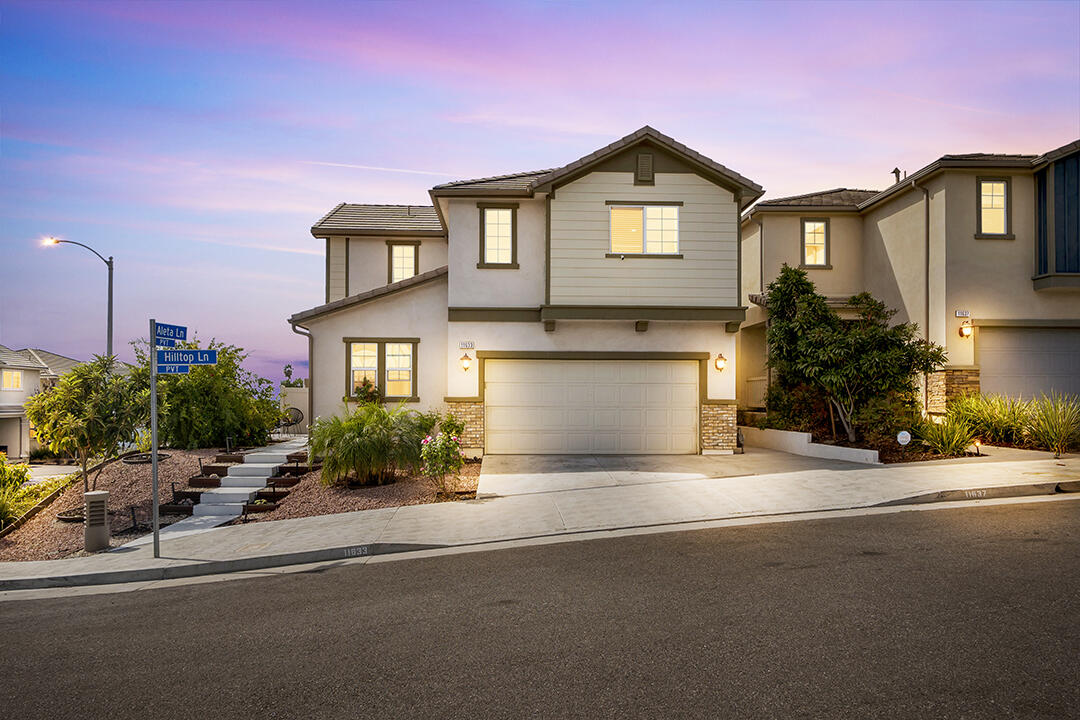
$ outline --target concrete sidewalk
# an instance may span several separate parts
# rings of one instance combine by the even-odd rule
[[[860,508],[939,499],[969,499],[1053,493],[1059,483],[1080,479],[1080,457],[1067,459],[981,464],[868,466],[842,471],[823,469],[729,478],[676,480],[659,483],[620,485],[517,495],[472,501],[410,506],[227,527],[161,541],[161,558],[155,559],[149,546],[127,546],[89,557],[40,562],[0,563],[0,591],[177,578],[423,549],[459,546],[578,533],[745,517]]]

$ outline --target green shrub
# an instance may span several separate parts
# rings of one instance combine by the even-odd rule
[[[464,434],[466,424],[451,413],[448,413],[439,424],[440,431],[459,438]]]
[[[1024,441],[1025,432],[1031,413],[1031,404],[1022,400],[999,395],[984,395],[973,393],[953,400],[949,404],[947,416],[968,425],[975,436],[985,443],[995,444],[1021,445]]]
[[[763,427],[810,433],[817,438],[833,435],[827,400],[821,391],[808,385],[798,385],[791,387],[784,387],[778,384],[773,384],[767,389],[766,400],[767,414],[765,420],[761,423]]]
[[[1044,395],[1031,403],[1031,411],[1028,421],[1027,432],[1032,443],[1041,448],[1052,451],[1058,458],[1072,447],[1080,443],[1080,402],[1077,398],[1053,392],[1049,396]]]
[[[50,450],[48,446],[42,445],[31,450],[29,454],[29,460],[31,461],[38,462],[48,460],[58,459],[61,455]]]
[[[464,455],[461,449],[459,436],[450,434],[446,432],[440,432],[433,437],[429,435],[422,440],[421,447],[421,455],[423,463],[423,472],[429,479],[438,494],[445,495],[456,489],[457,483],[456,478],[464,463]]]
[[[30,467],[25,464],[17,464],[8,462],[7,457],[5,453],[0,452],[0,488],[10,486],[19,487],[30,480],[31,474]]]
[[[964,422],[954,419],[947,418],[941,422],[924,421],[917,428],[916,433],[920,440],[935,453],[950,456],[962,456],[974,440],[974,436],[969,426]]]
[[[421,444],[438,422],[438,414],[430,413],[426,414],[408,410],[401,404],[390,410],[378,403],[366,403],[358,406],[352,413],[316,420],[310,431],[311,455],[324,459],[321,480],[325,486],[346,482],[352,473],[360,482],[382,484],[394,481],[399,472],[417,472],[422,465]]]
[[[914,429],[921,423],[918,402],[911,393],[892,393],[887,396],[872,398],[853,414],[853,422],[858,433],[869,447],[879,448],[896,447],[896,436],[901,431]]]
[[[56,478],[31,485],[23,484],[29,481],[31,474],[29,465],[8,463],[4,454],[0,452],[0,528],[7,526],[55,490],[70,483],[73,476]]]

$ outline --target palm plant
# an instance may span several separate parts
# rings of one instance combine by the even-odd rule
[[[962,456],[975,439],[971,428],[963,421],[947,417],[943,422],[926,421],[919,425],[916,432],[919,439],[935,453],[948,456]]]
[[[998,395],[983,395],[976,393],[963,396],[952,401],[949,406],[948,416],[964,423],[970,427],[974,435],[986,443],[1019,445],[1023,443],[1025,432],[1031,411],[1031,403],[1019,399]]]

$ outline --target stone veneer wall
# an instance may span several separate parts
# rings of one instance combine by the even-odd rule
[[[484,403],[480,401],[455,402],[447,401],[447,411],[466,424],[461,441],[461,447],[465,449],[484,449]]]
[[[703,451],[715,450],[734,451],[737,446],[737,406],[733,404],[703,404],[701,406],[701,447]]]
[[[948,402],[960,396],[970,393],[978,393],[980,389],[980,377],[979,368],[947,368],[930,374],[927,379],[927,412],[934,414],[945,414]]]

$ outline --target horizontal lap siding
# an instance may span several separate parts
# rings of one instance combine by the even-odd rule
[[[551,208],[550,284],[552,305],[607,305],[738,306],[737,208],[731,193],[692,173],[657,173],[655,186],[634,186],[631,173],[594,172],[557,190]],[[633,258],[621,259],[604,257],[610,250],[608,201],[682,201],[679,211],[679,259]]]

